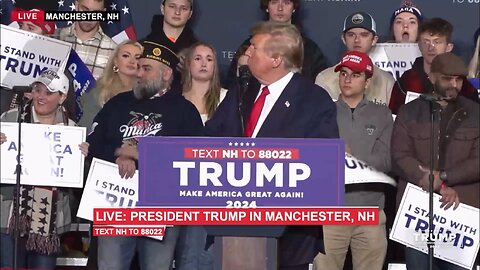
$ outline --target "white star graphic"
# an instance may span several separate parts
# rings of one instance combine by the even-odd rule
[[[65,1],[61,0],[59,2],[58,0],[58,5],[59,7],[64,6],[64,2]]]
[[[113,24],[113,21],[108,21],[107,24]]]
[[[116,8],[117,4],[113,3],[110,5],[110,6],[112,10],[116,10]]]
[[[238,143],[236,142],[233,144],[236,146],[238,146]]]
[[[244,143],[242,142],[241,141],[240,146],[244,146]]]
[[[128,9],[125,5],[123,9],[122,7],[122,10],[124,13],[125,14],[129,13],[129,7]]]
[[[247,142],[246,145],[247,146],[251,145]]]
[[[72,21],[68,21],[67,24],[68,25],[72,25],[74,23]]]
[[[73,3],[69,6],[72,12],[73,11],[75,10],[75,5]]]
[[[253,142],[252,141],[251,146],[255,146],[255,143]]]
[[[232,142],[229,142],[229,146],[232,146]]]

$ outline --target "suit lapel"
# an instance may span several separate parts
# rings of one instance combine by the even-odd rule
[[[281,129],[282,125],[284,125],[288,115],[290,113],[294,110],[293,105],[297,103],[298,96],[301,92],[297,89],[299,85],[298,84],[299,75],[296,72],[283,91],[265,120],[256,137],[271,137],[268,133],[273,132],[278,135]]]

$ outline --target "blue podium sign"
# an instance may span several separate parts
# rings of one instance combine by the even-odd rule
[[[187,207],[211,206],[236,208],[257,207],[274,207],[281,206],[294,207],[327,206],[343,206],[344,188],[344,172],[345,162],[343,141],[339,139],[220,138],[176,137],[142,137],[139,143],[139,200],[137,205],[152,206]]]

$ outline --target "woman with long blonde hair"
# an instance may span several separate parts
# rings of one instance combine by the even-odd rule
[[[95,116],[107,101],[116,95],[123,92],[130,91],[133,87],[135,80],[138,67],[138,59],[143,51],[142,45],[136,41],[132,40],[125,40],[117,46],[107,64],[101,77],[97,80],[95,88],[82,96],[81,101],[84,113],[79,121],[79,125],[85,127],[86,127],[89,132]]]
[[[470,78],[479,78],[480,76],[480,59],[479,61],[480,55],[480,35],[478,35],[476,41],[476,45],[474,53],[468,67],[469,71],[468,76]]]

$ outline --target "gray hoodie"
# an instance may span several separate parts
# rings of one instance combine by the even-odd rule
[[[349,146],[352,155],[365,162],[380,172],[388,173],[391,169],[390,143],[393,126],[393,120],[391,112],[386,106],[375,104],[364,97],[352,113],[351,108],[340,98],[336,101],[337,113],[337,121],[339,129],[340,138],[344,139],[345,144]],[[352,206],[379,206],[381,211],[384,207],[384,194],[381,190],[371,189],[374,185],[359,185],[354,187],[346,186],[345,205]]]

